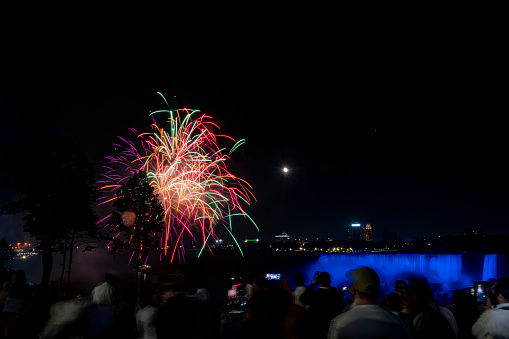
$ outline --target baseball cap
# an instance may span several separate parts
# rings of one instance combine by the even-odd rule
[[[378,274],[373,270],[368,267],[360,266],[355,269],[349,270],[346,274],[346,276],[350,281],[355,289],[360,292],[364,293],[373,294],[377,294],[379,289],[380,281]]]

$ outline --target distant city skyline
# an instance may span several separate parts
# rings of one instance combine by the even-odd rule
[[[464,235],[468,232],[477,234],[479,232],[490,235],[500,234],[496,233],[487,232],[485,228],[475,228],[469,227],[454,233],[446,233],[442,232],[434,234],[427,233],[422,235],[417,229],[417,233],[403,238],[394,230],[390,228],[380,229],[372,223],[363,224],[358,222],[343,225],[344,231],[344,236],[335,238],[329,235],[321,236],[310,234],[293,233],[285,230],[280,233],[269,234],[266,231],[264,235],[258,234],[253,238],[261,239],[267,241],[285,234],[293,239],[299,238],[320,239],[351,240],[348,232],[354,223],[363,232],[359,232],[359,237],[365,238],[363,227],[369,225],[371,228],[372,237],[373,241],[378,242],[383,241],[385,236],[389,239],[393,239],[405,241],[410,241],[416,238],[425,238],[443,236],[449,235],[453,236]],[[35,242],[28,233],[22,231],[22,227],[15,227],[22,220],[16,221],[16,219],[22,219],[18,216],[3,216],[4,219],[12,219],[13,221],[10,227],[1,227],[0,231],[1,237],[5,237],[7,241],[14,245],[18,243],[25,243]],[[229,238],[225,236],[219,236],[224,242]]]

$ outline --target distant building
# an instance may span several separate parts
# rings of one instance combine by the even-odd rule
[[[291,241],[293,237],[285,232],[284,232],[280,235],[276,235],[275,238],[275,242],[287,242]]]
[[[363,240],[363,238],[362,225],[358,223],[354,223],[350,225],[348,229],[348,240]]]
[[[362,225],[359,223],[354,223],[349,226],[348,231],[348,239],[351,240],[357,240],[361,241],[372,242],[373,240],[373,229],[371,225],[370,224]]]
[[[382,240],[385,242],[396,242],[397,240],[397,233],[390,230],[391,229],[386,229],[382,234]]]
[[[487,236],[487,232],[485,230],[481,229],[475,229],[467,228],[464,232],[464,236],[474,236],[485,237]]]
[[[364,232],[364,240],[367,242],[373,242],[373,230],[371,225],[370,224],[366,224],[363,230]]]

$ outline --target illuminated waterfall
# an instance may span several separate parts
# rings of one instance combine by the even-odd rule
[[[400,279],[407,281],[412,278],[426,278],[431,284],[436,283],[440,284],[443,289],[453,289],[471,286],[474,280],[486,280],[490,278],[496,278],[497,268],[497,255],[484,255],[484,266],[479,260],[479,268],[463,267],[461,254],[438,254],[434,255],[428,254],[322,254],[316,262],[306,266],[304,271],[311,279],[317,271],[326,271],[331,274],[332,285],[336,287],[348,284],[345,273],[349,270],[361,265],[371,267],[379,274],[382,286],[389,290],[394,288],[394,281]],[[467,258],[464,266],[474,265]]]
[[[497,254],[486,254],[484,257],[483,271],[482,280],[486,281],[491,278],[497,278]]]

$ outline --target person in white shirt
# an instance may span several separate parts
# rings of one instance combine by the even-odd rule
[[[146,280],[142,285],[140,290],[139,301],[139,306],[140,308],[136,314],[136,323],[138,331],[142,337],[138,339],[157,339],[157,335],[153,321],[155,317],[157,311],[158,305],[154,297],[158,286],[159,285]]]
[[[335,318],[331,321],[327,339],[349,338],[406,338],[411,338],[411,334],[407,325],[397,316],[377,305],[376,302],[380,283],[378,274],[369,267],[360,267],[348,272],[347,276],[352,283],[349,291],[355,300],[355,306]]]
[[[488,307],[491,307],[490,303],[496,304],[496,306],[485,311],[481,315],[473,326],[472,329],[472,334],[477,338],[509,338],[509,277],[502,277],[494,285],[492,292],[492,298],[488,299]]]
[[[95,287],[92,291],[91,295],[92,297],[92,302],[96,304],[103,305],[113,305],[114,287],[115,278],[113,274],[107,273],[105,276],[104,283]]]
[[[301,306],[304,306],[300,299],[301,295],[306,291],[305,283],[303,274],[299,272],[298,272],[294,274],[293,279],[296,286],[296,288],[294,292],[293,290],[294,303]]]

